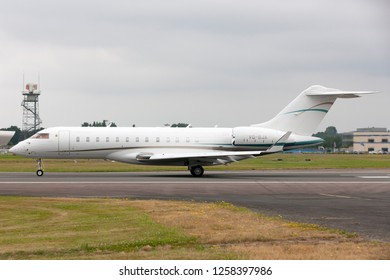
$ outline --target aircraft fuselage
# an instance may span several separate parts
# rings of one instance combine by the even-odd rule
[[[13,153],[33,158],[94,159],[109,159],[127,163],[142,164],[188,165],[188,159],[184,158],[150,161],[143,157],[143,153],[148,155],[153,154],[167,154],[206,153],[212,151],[227,151],[231,152],[248,151],[265,151],[274,145],[286,132],[271,129],[252,127],[220,128],[169,128],[159,127],[155,128],[119,127],[106,127],[102,128],[88,127],[55,127],[40,131],[34,136],[20,143],[12,149]],[[319,138],[292,134],[284,145],[284,150],[300,148],[318,144],[323,140]],[[208,161],[202,165],[215,165],[220,162]]]

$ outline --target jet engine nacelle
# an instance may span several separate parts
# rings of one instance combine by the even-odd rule
[[[237,127],[233,129],[233,133],[232,144],[237,145],[250,145],[273,144],[277,142],[286,132],[271,129],[256,127]]]

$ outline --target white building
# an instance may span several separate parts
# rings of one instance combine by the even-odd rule
[[[352,133],[353,139],[353,152],[362,153],[389,153],[390,147],[390,132],[385,128],[378,128],[372,127],[374,128],[360,128],[356,131]]]

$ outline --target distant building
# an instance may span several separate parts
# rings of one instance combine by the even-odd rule
[[[358,153],[389,153],[390,147],[390,132],[385,128],[379,128],[373,127],[371,128],[358,128],[355,132],[342,133],[343,143],[343,147],[350,147],[347,149],[351,152]]]

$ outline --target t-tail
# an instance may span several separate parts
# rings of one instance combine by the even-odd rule
[[[255,127],[261,127],[274,129],[284,131],[291,131],[294,133],[302,135],[312,135],[315,131],[338,97],[339,98],[355,98],[365,94],[377,93],[374,91],[346,91],[324,87],[317,85],[313,85],[304,91],[290,103],[278,114],[272,119],[264,123],[251,125]]]

